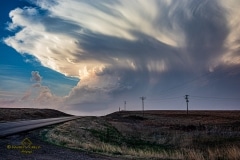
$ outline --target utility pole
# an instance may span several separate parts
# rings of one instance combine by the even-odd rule
[[[126,101],[124,101],[124,109],[126,112]]]
[[[142,100],[142,106],[143,118],[144,116],[144,100],[147,98],[145,97],[142,96],[142,97],[139,98]]]
[[[185,97],[187,105],[187,116],[188,114],[188,101],[189,103],[188,96],[190,95],[185,95]]]

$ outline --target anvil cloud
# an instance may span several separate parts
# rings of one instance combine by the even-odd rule
[[[30,54],[36,57],[42,65],[69,76],[77,77],[81,80],[66,97],[60,98],[64,109],[73,109],[87,111],[108,109],[127,98],[143,96],[142,94],[151,96],[161,94],[161,92],[179,84],[185,83],[194,78],[208,73],[214,76],[225,76],[221,83],[216,83],[217,88],[227,81],[233,68],[239,68],[240,62],[240,28],[239,10],[240,4],[238,0],[181,0],[177,1],[173,0],[103,0],[99,1],[91,0],[44,0],[32,1],[36,7],[15,8],[9,14],[12,21],[8,23],[8,30],[15,32],[15,36],[5,37],[4,42],[22,54]],[[211,83],[208,77],[202,77],[201,82],[193,84],[188,89],[180,91],[174,90],[176,94],[181,94],[186,91],[198,94],[207,94]],[[236,87],[230,95],[240,94]],[[221,87],[219,91],[214,89],[214,93],[225,91]],[[239,77],[239,70],[235,71],[235,76]],[[51,92],[45,88],[42,94]],[[49,99],[56,96],[50,95]],[[206,90],[202,91],[204,85]]]

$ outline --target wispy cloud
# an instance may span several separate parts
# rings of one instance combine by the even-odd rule
[[[7,107],[21,107],[40,108],[44,108],[48,107],[55,108],[61,108],[63,105],[63,97],[55,96],[57,95],[53,94],[49,87],[42,85],[42,77],[38,71],[33,71],[31,72],[32,76],[30,80],[35,83],[29,84],[28,89],[27,89],[23,92],[18,92],[0,91],[0,106]]]
[[[39,73],[38,71],[32,71],[31,74],[32,75],[31,80],[37,83],[41,83],[42,79],[42,78]]]
[[[3,97],[13,97],[21,95],[22,93],[19,92],[18,94],[16,91],[12,92],[8,91],[0,91],[0,96]]]

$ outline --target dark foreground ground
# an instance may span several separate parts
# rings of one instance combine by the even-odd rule
[[[37,130],[8,137],[0,140],[0,160],[25,159],[30,160],[63,160],[67,159],[69,160],[82,159],[86,160],[105,159],[160,159],[196,159],[200,160],[215,159],[231,159],[236,160],[240,159],[240,111],[190,111],[188,116],[185,111],[145,111],[144,115],[139,111],[122,111],[113,113],[103,117],[87,117],[57,125],[52,126]],[[37,117],[35,112],[25,110],[24,114],[32,119]],[[19,149],[19,146],[34,147],[29,149]],[[3,117],[1,121],[6,121]],[[49,110],[51,113],[56,111]],[[22,117],[21,113],[18,117]],[[23,140],[27,138],[27,142]],[[0,115],[2,114],[0,108]],[[39,117],[46,117],[42,115]]]
[[[89,152],[70,149],[59,146],[54,145],[47,142],[44,142],[39,135],[40,130],[37,130],[12,136],[2,139],[0,139],[0,160],[113,160],[117,158],[112,158],[107,156],[99,155],[93,153],[89,153]],[[30,140],[32,144],[30,145],[36,147],[35,149],[23,149],[9,148],[9,145],[14,146],[20,146],[24,145],[22,143],[25,138],[29,139]]]
[[[0,139],[0,160],[77,160],[109,160],[114,158],[109,157],[84,151],[70,149],[52,144],[44,141],[40,134],[45,129],[50,129],[55,126],[50,126],[36,130],[7,137]],[[22,109],[16,108],[0,108],[0,126],[2,122],[10,121],[27,120],[37,119],[50,118],[55,118],[65,116],[72,116],[70,115],[56,110],[50,109],[40,109],[20,108]],[[23,144],[25,139],[27,139],[27,143]],[[20,148],[22,147],[27,147],[29,148]],[[32,143],[29,146],[28,143]]]

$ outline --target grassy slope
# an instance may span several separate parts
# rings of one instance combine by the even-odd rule
[[[165,159],[220,159],[240,159],[240,111],[192,111],[188,116],[182,111],[148,111],[143,118],[141,112],[118,112],[102,117],[87,117],[74,121],[65,123],[61,125],[57,126],[46,134],[46,138],[51,142],[63,146],[116,155],[120,155],[125,157],[129,157]]]
[[[7,121],[25,120],[34,119],[51,118],[66,116],[70,116],[70,115],[56,110],[50,109],[42,109],[24,108],[0,108],[0,122]]]

